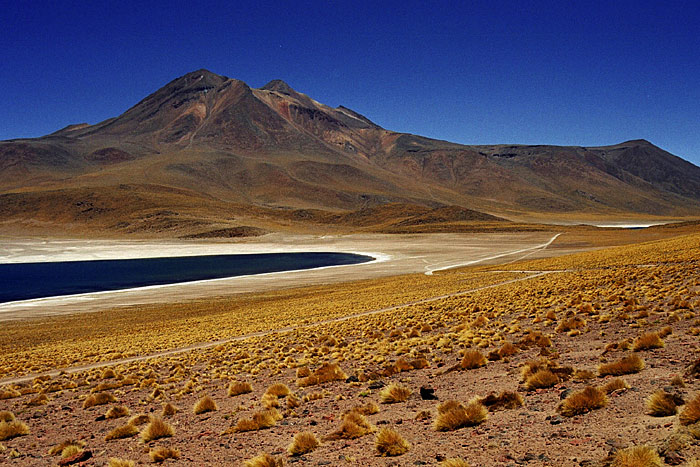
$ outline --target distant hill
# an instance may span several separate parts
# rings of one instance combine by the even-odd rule
[[[200,69],[172,81],[119,116],[99,123],[70,125],[42,138],[0,141],[0,231],[17,232],[50,229],[169,235],[206,235],[210,232],[237,233],[336,225],[357,228],[394,224],[402,226],[457,222],[502,222],[504,218],[522,215],[593,216],[700,216],[700,168],[645,141],[637,140],[606,147],[574,147],[507,145],[468,146],[385,130],[362,115],[343,106],[333,108],[316,101],[277,79],[256,90],[243,82]]]

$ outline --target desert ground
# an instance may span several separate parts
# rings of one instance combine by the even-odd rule
[[[25,308],[8,306],[0,333],[0,461],[9,465],[218,465],[273,466],[277,465],[632,466],[690,465],[700,457],[700,318],[700,234],[691,226],[632,232],[573,230],[494,235],[488,244],[477,235],[358,236],[293,240],[294,248],[381,253],[380,261],[363,265],[273,275],[235,287],[235,280],[196,284],[182,296],[175,287],[121,293],[87,302],[41,303]],[[88,252],[69,240],[57,246],[19,241],[3,251],[4,260],[123,257],[143,251],[146,242],[96,241]],[[239,251],[267,251],[279,242],[264,238],[238,245]],[[229,245],[192,243],[189,251],[223,252]],[[181,243],[164,244],[157,254],[181,254]]]

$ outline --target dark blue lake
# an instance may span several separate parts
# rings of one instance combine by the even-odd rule
[[[316,253],[291,253],[224,255],[107,260],[31,263],[0,264],[0,303],[37,298],[167,284],[284,271],[315,268],[328,266],[357,264],[373,260],[370,256],[345,253],[320,252]]]

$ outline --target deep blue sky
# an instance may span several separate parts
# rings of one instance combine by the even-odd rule
[[[605,145],[642,137],[700,166],[700,8],[697,1],[607,1],[595,2],[573,1],[395,2],[329,1],[315,2],[149,2],[51,1],[6,2],[0,14],[0,139],[44,135],[71,123],[93,123],[115,116],[176,77],[199,68],[240,79],[257,88],[274,78],[283,79],[296,89],[330,106],[347,105],[388,129],[470,144],[509,143],[576,145]]]

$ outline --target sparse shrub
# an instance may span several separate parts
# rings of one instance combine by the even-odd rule
[[[375,447],[380,456],[399,456],[409,451],[410,445],[399,433],[392,429],[388,428],[383,428],[377,435],[375,441]]]
[[[164,403],[163,406],[161,415],[164,417],[169,416],[175,415],[177,413],[178,409],[177,407],[170,403]]]
[[[482,353],[477,350],[467,350],[464,355],[460,363],[460,368],[465,369],[474,369],[485,366],[488,362],[486,357]]]
[[[175,432],[174,428],[171,425],[159,418],[154,417],[150,422],[141,432],[140,436],[143,442],[146,443],[154,440],[173,436]]]
[[[90,395],[83,401],[83,408],[86,409],[94,406],[103,405],[110,403],[116,402],[116,398],[110,393],[104,392],[99,393]]]
[[[383,389],[380,393],[380,398],[382,403],[388,404],[402,402],[406,401],[410,397],[411,391],[407,387],[394,383],[393,383]]]
[[[604,376],[608,375],[617,376],[636,373],[644,369],[645,365],[644,360],[634,353],[617,361],[612,363],[603,364],[598,367],[600,376]]]
[[[253,391],[251,384],[247,382],[234,381],[229,385],[228,392],[228,396],[236,396],[249,393]]]
[[[488,411],[486,407],[477,400],[470,402],[465,406],[456,401],[449,401],[438,406],[438,415],[433,424],[435,431],[453,431],[464,427],[477,426],[487,419],[488,415]]]
[[[290,455],[296,456],[308,453],[314,451],[320,444],[318,440],[314,434],[310,432],[301,432],[296,434],[292,442],[287,449]]]
[[[108,462],[108,467],[133,467],[135,466],[135,462],[130,460],[126,460],[118,458],[110,458]]]
[[[685,426],[697,423],[700,419],[700,393],[698,393],[691,401],[687,403],[681,412],[679,416],[679,422]]]
[[[284,461],[266,453],[264,453],[259,455],[252,459],[248,460],[244,463],[245,467],[284,467]]]
[[[634,341],[633,346],[633,350],[636,351],[648,350],[652,349],[663,348],[665,344],[658,334],[654,332],[650,332],[640,336]]]
[[[194,414],[200,414],[214,411],[218,410],[216,403],[209,395],[203,397],[194,405],[193,410]]]
[[[659,456],[656,450],[648,446],[637,446],[617,451],[613,459],[612,467],[663,467],[664,463]]]
[[[122,417],[128,416],[130,412],[126,406],[114,406],[107,411],[105,415],[105,419],[114,419]]]
[[[593,386],[588,386],[582,390],[571,394],[559,405],[558,410],[563,416],[570,417],[586,413],[604,407],[607,403],[607,397],[604,392]]]
[[[541,369],[528,377],[525,383],[525,387],[529,392],[536,389],[547,388],[551,387],[555,385],[560,381],[558,376],[548,369]]]
[[[160,446],[150,450],[149,455],[153,463],[158,463],[162,462],[168,459],[180,459],[180,454],[179,450],[167,447]]]
[[[677,414],[677,409],[678,397],[677,397],[662,390],[658,390],[649,397],[646,402],[647,413],[652,416],[661,417],[671,416]]]
[[[131,424],[127,424],[116,428],[110,431],[105,437],[105,441],[107,441],[126,438],[134,436],[140,432],[137,426]]]
[[[0,422],[0,441],[11,439],[19,436],[28,435],[30,432],[29,427],[23,422],[16,420],[11,421],[7,422],[6,421]]]
[[[610,394],[615,391],[629,389],[629,384],[621,378],[614,378],[600,388],[607,394]]]
[[[502,391],[498,396],[494,393],[477,400],[482,404],[491,412],[494,412],[500,410],[514,409],[523,405],[523,399],[521,395],[515,392],[506,391]]]

